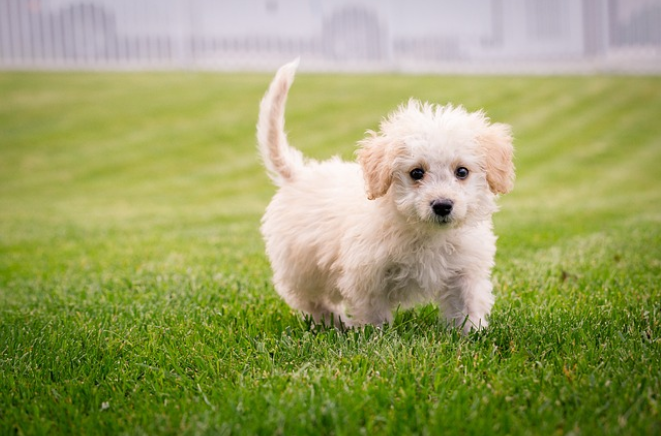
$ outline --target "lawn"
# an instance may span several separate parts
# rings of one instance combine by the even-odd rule
[[[270,79],[267,75],[180,73],[0,73],[0,434],[259,434],[308,435],[569,434],[650,435],[661,431],[661,77],[447,77],[380,75],[299,75],[287,107],[290,140],[308,155],[321,159],[336,154],[352,159],[355,143],[396,105],[412,96],[429,101],[461,103],[471,110],[485,108],[494,121],[511,123],[515,134],[517,180],[514,192],[502,198],[495,223],[500,245],[494,275],[497,299],[488,331],[464,337],[442,325],[432,305],[397,314],[393,325],[345,332],[315,329],[275,295],[259,231],[259,218],[274,191],[257,159],[254,136],[258,102]]]

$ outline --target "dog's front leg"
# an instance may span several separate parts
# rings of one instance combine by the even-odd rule
[[[360,326],[369,324],[377,327],[381,327],[385,324],[389,324],[393,321],[392,311],[389,304],[380,298],[370,298],[370,299],[352,303],[347,309],[349,320],[348,324],[351,326]]]
[[[462,327],[464,334],[468,334],[472,329],[479,330],[487,327],[488,323],[487,317],[490,312],[494,302],[494,298],[492,292],[493,287],[491,281],[487,278],[473,278],[469,276],[462,275],[451,282],[445,292],[440,295],[440,307],[449,325],[456,327]]]
[[[386,292],[386,283],[380,278],[384,276],[375,271],[349,271],[343,275],[339,283],[340,291],[344,299],[343,303],[346,320],[345,324],[351,327],[369,324],[379,327],[385,324],[391,323],[393,319],[391,305]]]

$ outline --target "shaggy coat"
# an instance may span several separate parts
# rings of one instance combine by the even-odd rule
[[[431,301],[436,302],[448,323],[462,328],[464,332],[485,327],[494,299],[490,277],[496,249],[491,216],[497,209],[496,196],[512,190],[514,175],[512,139],[509,126],[490,122],[482,111],[470,113],[460,106],[438,106],[412,100],[401,106],[381,123],[379,132],[371,132],[359,143],[358,162],[345,162],[336,157],[322,162],[305,159],[299,151],[289,146],[284,129],[284,107],[297,65],[296,61],[281,67],[261,103],[258,127],[258,142],[264,164],[278,189],[264,215],[261,228],[272,267],[275,289],[290,306],[312,316],[316,322],[350,327],[371,324],[378,326],[393,321],[393,310]]]

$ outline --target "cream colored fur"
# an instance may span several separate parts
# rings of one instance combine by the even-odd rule
[[[337,158],[321,162],[305,160],[299,151],[289,146],[284,130],[284,107],[297,65],[297,60],[280,68],[261,103],[258,127],[258,141],[265,166],[279,189],[270,203],[262,220],[262,229],[277,291],[290,306],[312,316],[315,322],[347,326],[380,325],[393,321],[393,310],[431,301],[436,302],[448,323],[462,327],[464,332],[485,327],[494,300],[490,278],[496,248],[491,216],[497,209],[495,197],[511,190],[514,176],[512,139],[509,126],[491,123],[482,112],[469,113],[461,107],[433,105],[412,100],[400,107],[380,124],[380,132],[370,132],[360,143],[357,163],[344,162]],[[452,203],[451,213],[441,212],[438,202]],[[423,177],[417,181],[412,175],[414,169],[423,170]],[[464,173],[459,168],[468,169],[468,177],[461,177]]]

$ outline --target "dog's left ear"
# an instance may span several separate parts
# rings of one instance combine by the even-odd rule
[[[512,190],[515,176],[513,158],[513,151],[511,127],[505,124],[495,123],[488,126],[482,134],[477,138],[483,150],[485,159],[486,178],[490,189],[494,194],[506,194]]]
[[[392,153],[388,144],[388,140],[372,131],[368,131],[368,137],[359,142],[361,148],[357,151],[358,161],[362,168],[365,180],[366,188],[368,199],[372,200],[384,196],[390,187],[393,178],[392,169]]]

